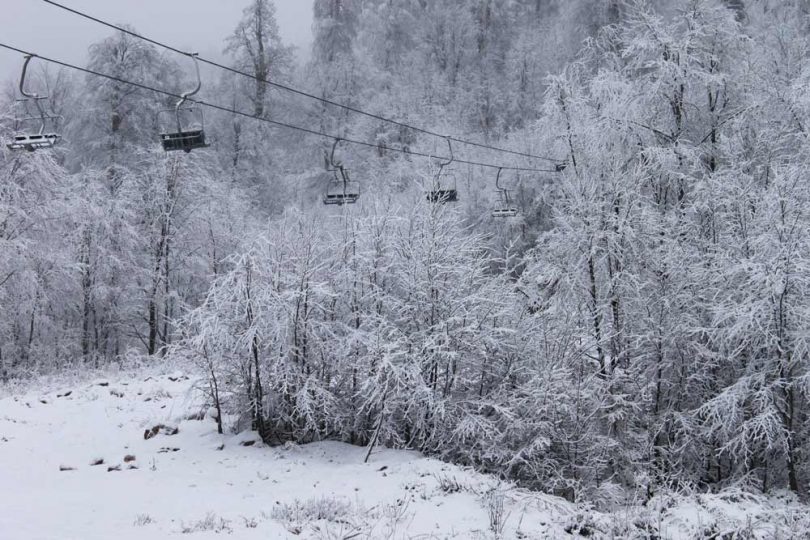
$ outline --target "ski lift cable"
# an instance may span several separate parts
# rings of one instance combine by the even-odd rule
[[[202,100],[188,98],[187,102],[267,123],[274,126],[298,131],[316,136],[333,140],[340,139],[344,142],[360,146],[431,159],[449,159],[444,156],[428,154],[403,148],[362,141],[339,136],[308,128],[253,115],[249,113]],[[132,81],[68,63],[63,61],[39,55],[1,42],[0,47],[15,52],[25,55],[30,55],[44,61],[91,75],[181,100],[182,94],[160,89],[141,83]],[[542,172],[555,173],[560,171],[556,169],[546,169],[512,166],[496,165],[489,163],[457,159],[454,162],[480,167],[529,172]]]
[[[266,79],[262,79],[251,74],[199,56],[199,61],[214,67],[258,81],[279,89],[311,99],[361,115],[428,135],[445,139],[449,139],[453,142],[498,152],[534,159],[542,160],[561,165],[565,160],[557,159],[545,156],[516,151],[445,135],[431,130],[411,125],[338,102],[324,98],[296,88]],[[125,28],[72,8],[52,0],[41,0],[46,3],[86,19],[176,53],[188,56],[189,53]]]

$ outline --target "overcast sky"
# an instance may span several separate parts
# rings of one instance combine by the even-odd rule
[[[139,32],[183,50],[199,52],[204,57],[221,58],[224,39],[235,27],[248,0],[58,0],[67,6],[115,23],[127,23],[133,25]],[[38,0],[0,0],[0,42],[73,63],[84,64],[88,45],[112,33],[110,29],[86,20]],[[312,0],[275,0],[281,34],[286,43],[298,46],[300,54],[307,58],[311,41]],[[0,80],[15,78],[22,64],[21,56],[6,50],[0,50]]]

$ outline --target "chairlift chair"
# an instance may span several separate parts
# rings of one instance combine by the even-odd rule
[[[446,138],[450,154],[449,160],[445,162],[440,163],[432,184],[431,189],[427,191],[426,197],[429,202],[443,204],[449,202],[458,202],[458,194],[456,180],[455,176],[451,173],[444,178],[442,174],[445,167],[449,166],[454,160],[452,145],[450,139]]]
[[[14,151],[25,150],[31,152],[41,149],[48,149],[54,147],[62,136],[56,132],[56,127],[62,116],[46,113],[42,102],[48,100],[48,96],[41,96],[35,93],[26,91],[25,86],[28,65],[34,56],[26,54],[19,85],[19,89],[23,98],[16,101],[15,106],[15,115],[14,134],[12,140],[6,143],[7,148]],[[32,101],[38,110],[36,115],[30,114],[28,106]],[[35,130],[28,127],[38,125]]]
[[[445,203],[458,201],[458,194],[456,178],[453,173],[447,173],[442,176],[438,176],[434,181],[432,189],[427,192],[427,200],[432,203],[437,203],[441,204]]]
[[[335,150],[342,139],[336,139],[333,145],[329,160],[330,169],[333,173],[334,177],[329,183],[323,198],[324,205],[337,205],[352,204],[356,203],[360,195],[360,183],[355,181],[351,181],[348,172],[344,167],[342,162],[335,162]]]
[[[508,208],[497,208],[492,211],[492,216],[496,218],[512,218],[518,216],[518,210],[512,206]]]
[[[335,205],[352,204],[356,203],[360,195],[360,186],[359,182],[353,182],[348,180],[347,176],[345,181],[336,174],[334,179],[328,185],[323,201],[327,205]]]
[[[492,212],[492,216],[496,218],[510,218],[518,216],[518,209],[512,205],[511,198],[508,190],[500,186],[500,177],[503,169],[499,167],[496,179],[496,187],[498,191],[498,205]]]
[[[159,112],[160,137],[163,148],[167,152],[181,150],[188,153],[195,149],[204,148],[210,146],[206,141],[203,112],[199,107],[191,106],[184,106],[188,99],[197,94],[201,88],[201,81],[199,65],[196,52],[189,55],[194,61],[197,80],[196,88],[189,92],[184,93],[174,108]]]

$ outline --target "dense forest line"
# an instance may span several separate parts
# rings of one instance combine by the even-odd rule
[[[211,401],[223,411],[224,429],[253,427],[269,443],[331,439],[418,449],[575,499],[611,503],[669,488],[715,489],[738,484],[761,491],[785,488],[806,495],[809,479],[810,248],[808,3],[802,0],[563,1],[559,0],[316,0],[312,59],[304,66],[280,39],[271,0],[253,0],[223,47],[231,65],[255,78],[204,69],[202,98],[246,113],[370,143],[377,148],[339,144],[339,159],[362,189],[358,204],[327,208],[320,202],[333,173],[328,170],[332,141],[220,111],[206,111],[210,149],[163,153],[155,118],[173,100],[126,84],[39,65],[30,84],[47,90],[52,111],[64,117],[62,143],[50,151],[0,153],[0,378],[5,380],[41,372],[174,357],[189,358],[208,373]],[[393,153],[392,146],[435,156],[447,152],[446,140],[279,90],[267,79],[413,126],[527,154],[549,156],[549,162],[456,143],[451,146],[457,159],[548,171],[502,171],[519,216],[498,219],[495,169],[452,163],[440,172],[456,177],[459,202],[433,205],[424,197],[441,165],[437,160]],[[180,93],[194,84],[193,65],[132,36],[118,32],[90,48],[88,68]],[[4,140],[13,132],[13,79],[1,101],[0,134]]]

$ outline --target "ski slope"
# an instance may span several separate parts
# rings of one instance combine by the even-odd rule
[[[645,507],[629,508],[606,515],[555,497],[522,490],[494,478],[406,451],[379,450],[364,464],[365,449],[334,442],[269,448],[253,433],[219,435],[192,376],[151,370],[87,381],[41,382],[36,389],[6,391],[0,402],[0,538],[4,540],[132,540],[172,538],[238,538],[387,539],[594,538],[645,538],[655,531],[664,538],[692,538],[697,532],[751,530],[756,537],[769,538],[778,530],[781,538],[802,538],[806,508],[785,498],[764,499],[746,495],[655,499]]]

